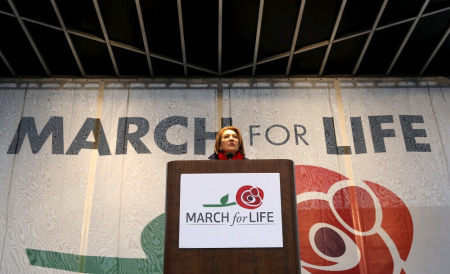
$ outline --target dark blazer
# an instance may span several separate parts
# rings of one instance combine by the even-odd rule
[[[219,160],[219,158],[218,154],[214,153],[207,158],[210,160]],[[248,158],[244,157],[243,160],[248,160]]]

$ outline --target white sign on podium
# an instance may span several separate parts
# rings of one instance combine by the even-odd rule
[[[283,247],[281,204],[280,181],[280,173],[210,173],[208,174],[182,174],[180,184],[180,217],[179,248],[272,248]]]

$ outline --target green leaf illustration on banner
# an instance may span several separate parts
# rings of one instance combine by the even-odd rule
[[[232,206],[238,204],[235,202],[227,203],[229,198],[229,194],[227,194],[220,199],[220,204],[203,204],[203,207],[221,207]]]
[[[158,274],[163,273],[164,247],[165,214],[161,214],[150,222],[143,230],[141,234],[141,245],[144,252],[148,258],[121,258],[113,257],[87,256],[65,253],[42,250],[34,249],[25,249],[31,265],[43,267],[63,270],[81,273],[93,273],[97,274],[104,273],[149,273]]]

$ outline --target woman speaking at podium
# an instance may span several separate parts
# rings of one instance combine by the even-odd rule
[[[247,160],[245,153],[242,136],[238,128],[232,126],[228,126],[221,129],[216,136],[214,151],[214,153],[207,159],[212,160]]]

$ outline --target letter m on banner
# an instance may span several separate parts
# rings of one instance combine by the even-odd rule
[[[40,134],[38,134],[34,117],[23,117],[16,131],[13,139],[6,154],[18,154],[24,141],[26,134],[29,140],[32,152],[34,154],[38,153],[50,135],[52,133],[52,154],[64,154],[63,127],[63,117],[52,116],[46,124],[42,130]]]

